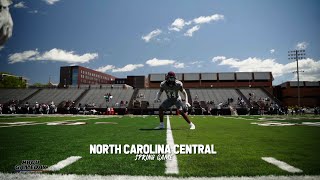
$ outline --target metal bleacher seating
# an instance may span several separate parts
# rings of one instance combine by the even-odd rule
[[[128,105],[124,106],[120,106],[120,102],[122,101],[125,103],[126,101],[129,102],[134,91],[132,88],[105,88],[107,87],[100,89],[90,89],[85,96],[81,99],[79,103],[81,103],[83,105],[88,104],[92,104],[94,103],[97,108],[106,108],[107,106],[110,107],[125,107]],[[104,97],[104,96],[110,93],[112,96],[113,97],[109,99],[109,102],[108,103]]]
[[[0,103],[5,103],[12,100],[18,100],[22,101],[23,100],[37,91],[37,89],[0,89]]]
[[[235,89],[229,88],[218,88],[202,89],[192,88],[194,89],[189,89],[191,97],[192,97],[192,102],[199,101],[197,102],[202,102],[201,105],[204,102],[213,101],[215,105],[219,104],[220,102],[224,103],[228,102],[228,99],[232,98],[235,102],[240,96],[236,91]]]
[[[86,90],[82,89],[42,89],[42,90],[29,99],[27,100],[30,105],[35,105],[36,102],[40,103],[50,104],[52,101],[57,105],[64,101],[74,101]]]
[[[250,94],[254,93],[254,98],[251,100],[256,101],[260,99],[260,98],[262,99],[266,98],[270,98],[264,91],[259,88],[239,88],[239,89],[248,100],[250,98],[249,93],[252,93]]]

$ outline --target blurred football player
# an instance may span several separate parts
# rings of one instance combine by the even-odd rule
[[[163,116],[164,118],[164,111],[168,109],[172,106],[174,105],[178,108],[177,109],[182,116],[187,122],[190,126],[190,129],[195,129],[195,125],[191,122],[187,114],[186,115],[187,109],[187,108],[191,106],[188,102],[188,97],[186,92],[181,81],[177,80],[174,72],[170,71],[166,76],[165,81],[161,82],[160,86],[160,90],[157,94],[157,96],[155,100],[155,102],[160,102],[160,98],[163,91],[165,91],[167,96],[167,99],[162,102],[159,108],[159,111],[160,125],[154,129],[164,129]],[[185,103],[183,103],[180,94],[179,96],[179,91],[180,91],[184,94],[185,98]]]
[[[11,16],[10,12],[9,11],[9,5],[13,3],[12,2],[11,0],[0,0],[0,46],[3,46],[5,43],[12,35],[13,22]]]

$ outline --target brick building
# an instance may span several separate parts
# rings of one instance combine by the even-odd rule
[[[116,78],[116,77],[87,68],[80,66],[65,66],[60,68],[60,86],[76,85],[89,84],[113,84]]]
[[[318,81],[300,81],[300,105],[309,107],[320,106],[320,82]],[[294,106],[298,105],[298,85],[297,81],[288,81],[274,87],[274,92],[276,96],[284,105],[289,106]]]

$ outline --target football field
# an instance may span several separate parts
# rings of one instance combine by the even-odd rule
[[[171,116],[165,117],[165,124],[170,123],[172,136],[175,144],[214,144],[214,149],[218,154],[176,154],[176,165],[178,170],[177,174],[165,174],[168,160],[136,160],[136,154],[90,154],[90,144],[126,144],[130,145],[137,144],[167,144],[168,130],[153,130],[159,123],[159,118],[155,116],[17,116],[0,116],[0,178],[19,171],[16,166],[21,165],[23,160],[39,160],[38,164],[50,166],[41,174],[111,175],[150,176],[199,177],[215,177],[266,176],[297,176],[310,175],[319,179],[320,171],[320,117],[308,115],[309,116],[237,116],[189,116],[196,126],[196,130],[190,130],[188,124],[179,116]]]

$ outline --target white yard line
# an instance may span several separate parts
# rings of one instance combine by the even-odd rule
[[[67,122],[72,121],[70,122],[75,121],[79,121],[83,120],[83,121],[87,120],[98,119],[104,118],[102,117],[100,118],[96,117],[94,118],[79,119],[69,120],[53,121],[49,122],[51,121],[47,122],[35,123],[19,124],[14,125],[0,126],[0,128],[13,127],[24,126],[35,125],[39,125],[43,124],[52,123],[65,122],[65,121]]]
[[[66,159],[59,162],[58,163],[47,168],[46,170],[51,171],[58,171],[71,164],[82,158],[81,156],[73,156],[69,157]]]
[[[291,173],[299,173],[303,172],[302,170],[294,167],[282,161],[280,161],[272,157],[262,157],[263,160],[280,168],[281,169]]]
[[[320,176],[272,176],[274,175],[268,176],[258,176],[244,177],[246,176],[238,177],[234,176],[228,177],[189,177],[185,178],[181,177],[149,176],[139,176],[117,175],[110,175],[106,176],[98,175],[87,175],[65,174],[47,174],[25,173],[12,173],[14,174],[6,173],[0,173],[0,179],[9,180],[40,180],[44,179],[49,180],[68,180],[72,179],[73,180],[104,180],[108,179],[112,180],[116,179],[117,180],[151,180],[149,179],[156,180],[308,180],[319,179]]]
[[[171,128],[170,122],[169,115],[167,115],[167,131],[166,136],[167,136],[166,140],[168,145],[170,146],[172,158],[171,160],[166,160],[166,167],[165,174],[179,174],[178,163],[176,155],[173,153],[174,147],[174,141]]]

